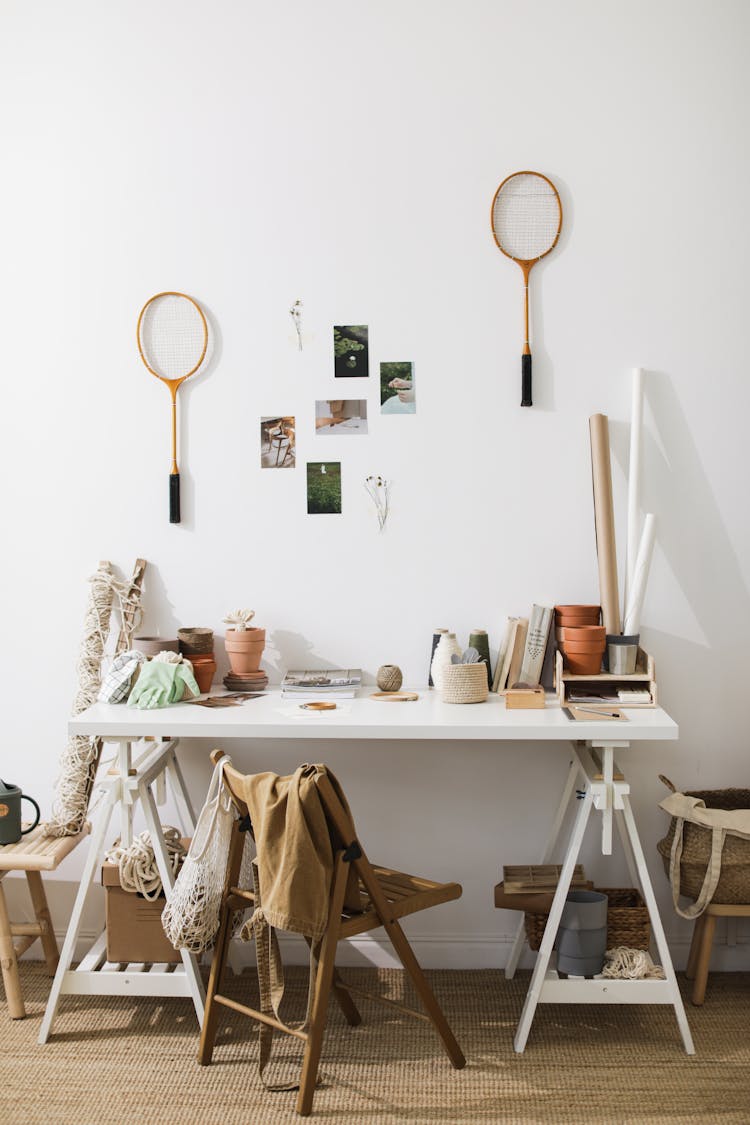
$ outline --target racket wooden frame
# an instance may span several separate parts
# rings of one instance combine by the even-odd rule
[[[531,353],[529,339],[529,275],[533,266],[552,251],[558,242],[562,227],[563,210],[559,192],[550,179],[542,173],[530,170],[523,170],[508,175],[499,185],[493,197],[490,212],[491,229],[495,243],[504,255],[521,266],[524,283],[524,347],[522,355],[522,406],[532,406],[531,387]],[[551,188],[557,203],[559,215],[557,231],[551,245],[543,253],[532,259],[520,259],[509,253],[499,241],[495,228],[495,204],[506,183],[519,176],[535,176],[545,181]]]
[[[137,323],[136,337],[139,354],[146,369],[169,388],[171,399],[171,442],[172,458],[170,474],[170,522],[180,523],[179,470],[177,460],[177,392],[182,383],[193,375],[201,366],[205,358],[208,346],[208,324],[204,313],[197,301],[187,294],[177,291],[164,291],[156,294],[147,300],[140,312]],[[198,313],[203,326],[204,336],[203,346],[198,361],[186,374],[176,379],[170,379],[160,374],[152,367],[145,356],[141,341],[141,327],[145,313],[153,303],[161,298],[172,296],[182,298],[190,302]]]

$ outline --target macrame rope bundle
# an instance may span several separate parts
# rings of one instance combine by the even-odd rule
[[[137,625],[140,612],[140,581],[122,582],[115,578],[109,562],[102,562],[97,571],[89,580],[91,587],[84,622],[84,634],[77,667],[78,687],[73,706],[73,714],[77,715],[95,702],[101,685],[101,666],[108,637],[113,606],[116,599],[122,622],[121,644],[124,636],[126,647]],[[50,838],[77,834],[83,828],[101,751],[101,741],[87,736],[71,736],[60,760],[60,774],[57,780],[51,818],[44,826],[44,834]]]
[[[107,860],[118,865],[120,885],[125,891],[141,894],[145,899],[152,900],[158,898],[163,889],[163,883],[158,868],[149,831],[144,831],[134,838],[133,843],[126,847],[117,845],[107,853]],[[179,831],[172,826],[161,826],[172,872],[175,876],[186,854],[186,850],[182,843]]]
[[[602,977],[614,979],[664,979],[665,974],[661,966],[655,965],[647,950],[619,946],[606,951],[606,962],[601,974]]]

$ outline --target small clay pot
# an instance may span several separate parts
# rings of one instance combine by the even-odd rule
[[[605,642],[596,640],[569,640],[567,639],[562,642],[562,649],[565,654],[571,653],[599,653],[603,655],[605,648]]]
[[[559,628],[556,632],[558,634],[557,639],[564,644],[573,641],[600,641],[607,636],[605,626],[601,625],[584,625],[582,626],[567,626]]]
[[[225,645],[232,672],[241,675],[258,671],[265,644],[265,629],[252,627],[244,630],[228,629],[225,635]]]
[[[596,653],[590,654],[574,653],[570,654],[566,653],[564,655],[566,665],[569,671],[574,675],[595,676],[600,673],[602,664],[602,653]]]
[[[403,677],[400,667],[393,665],[387,664],[379,667],[376,678],[377,685],[382,692],[395,692],[400,689],[403,681]]]
[[[600,621],[601,607],[592,605],[562,605],[555,607],[555,615],[556,625],[560,627],[591,624],[596,626]]]
[[[196,654],[189,658],[193,668],[193,673],[201,693],[205,694],[210,692],[217,666],[216,662],[212,654]]]

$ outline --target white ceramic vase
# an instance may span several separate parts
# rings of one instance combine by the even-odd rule
[[[444,669],[451,665],[451,655],[461,655],[462,650],[456,639],[455,633],[447,632],[440,638],[433,657],[430,670],[434,687],[439,690],[442,688],[442,674]]]

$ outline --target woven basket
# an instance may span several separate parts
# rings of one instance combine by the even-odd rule
[[[639,891],[633,888],[595,888],[601,893],[607,895],[608,900],[607,923],[607,949],[618,946],[648,950],[650,942],[650,922],[647,908]],[[525,932],[531,949],[537,951],[540,947],[548,915],[525,913]]]
[[[474,664],[454,664],[444,667],[441,676],[441,691],[443,703],[462,704],[482,702],[488,698],[487,668],[484,662]]]
[[[727,833],[721,859],[721,873],[712,901],[718,904],[750,904],[750,841]],[[698,898],[703,884],[711,854],[712,834],[711,829],[685,821],[683,829],[683,849],[680,866],[680,893],[694,900]],[[750,790],[733,788],[724,790],[690,791],[686,795],[701,798],[707,807],[731,811],[750,808]],[[657,849],[662,858],[665,871],[669,878],[671,852],[676,820],[672,818],[667,835],[657,843]]]
[[[214,648],[214,635],[212,629],[200,627],[186,627],[178,629],[179,651],[185,655],[212,653]]]

